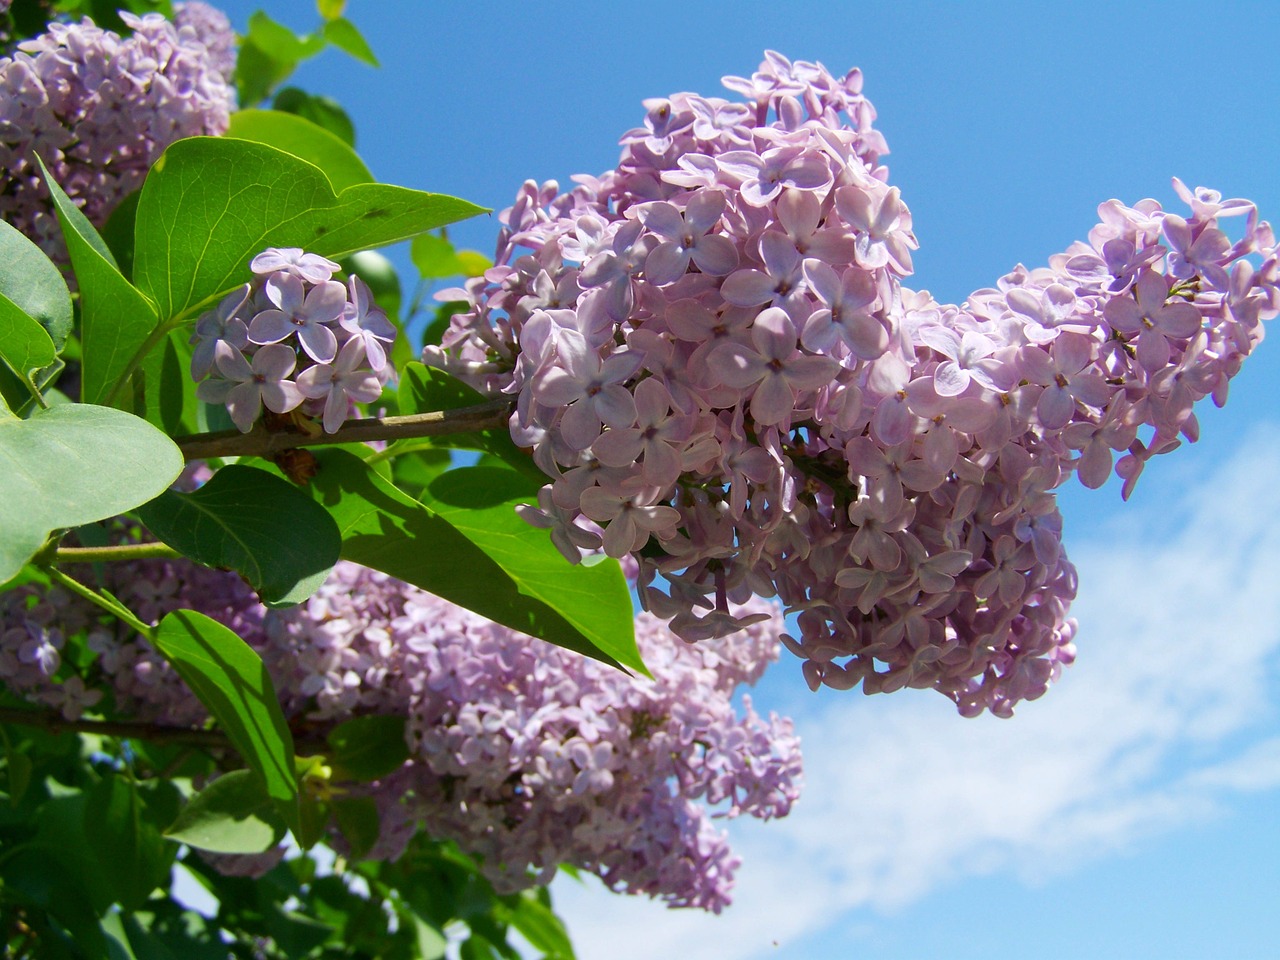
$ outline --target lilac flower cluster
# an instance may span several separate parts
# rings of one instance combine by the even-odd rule
[[[248,432],[265,409],[281,415],[297,409],[305,415],[321,417],[325,432],[335,433],[351,414],[354,404],[376,401],[395,372],[388,362],[387,347],[395,338],[395,327],[376,304],[367,285],[352,273],[346,284],[332,279],[339,265],[323,257],[294,248],[269,248],[251,260],[255,281],[240,286],[198,320],[191,341],[194,345],[191,370],[200,400],[225,405],[239,430]]]
[[[1074,654],[1068,608],[1077,579],[1063,552],[1054,489],[1076,472],[1087,487],[1101,486],[1115,465],[1127,497],[1147,459],[1197,435],[1193,403],[1207,395],[1223,403],[1228,383],[1280,307],[1275,236],[1251,203],[1173,184],[1192,210],[1181,217],[1146,199],[1132,208],[1110,200],[1090,236],[1037,270],[1018,269],[957,307],[903,287],[916,245],[910,213],[879,160],[887,151],[856,70],[839,79],[822,67],[769,54],[755,75],[724,81],[745,103],[685,94],[647,101],[644,126],[626,133],[618,168],[564,191],[527,182],[503,220],[494,268],[443,297],[471,304],[424,358],[487,391],[517,397],[511,432],[551,478],[530,518],[553,531],[566,556],[601,545],[610,556],[638,555],[642,601],[688,640],[716,636],[748,623],[729,607],[753,594],[779,597],[797,617],[799,637],[785,637],[810,685],[880,692],[909,687],[938,689],[970,716],[985,709],[1006,717],[1019,700],[1036,698]],[[1242,217],[1243,236],[1232,242],[1218,221]],[[601,538],[580,529],[584,518],[601,525]]]
[[[381,810],[382,832],[369,857],[395,859],[418,828],[480,857],[486,875],[504,892],[548,882],[560,862],[598,873],[611,888],[717,911],[727,904],[737,860],[710,816],[783,817],[799,793],[800,753],[789,719],[757,716],[745,695],[740,716],[733,704],[738,687],[754,683],[777,653],[783,621],[776,606],[755,599],[738,612],[754,619],[748,631],[697,646],[676,642],[656,619],[644,613],[636,619],[637,641],[656,680],[645,680],[529,638],[376,572],[343,562],[311,601],[290,610],[266,611],[236,576],[179,562],[150,561],[109,567],[110,589],[143,619],[156,620],[171,609],[195,607],[228,625],[259,650],[273,677],[288,717],[313,729],[363,713],[406,716],[412,758],[401,770],[368,788]],[[144,722],[195,727],[204,721],[202,708],[163,659],[116,621],[105,626],[93,607],[61,591],[23,587],[0,595],[0,677],[8,689],[77,716],[100,696],[75,674],[59,673],[61,639],[87,630],[89,646],[99,655],[89,674],[93,685],[111,689],[117,708]],[[257,869],[271,857],[228,860],[229,870]]]
[[[141,186],[147,170],[169,144],[183,137],[222,134],[227,128],[235,94],[221,71],[225,57],[226,38],[226,32],[203,38],[192,24],[180,29],[156,13],[138,17],[120,14],[135,32],[126,39],[96,26],[87,18],[77,24],[51,23],[46,34],[20,44],[15,55],[0,60],[0,216],[33,237],[49,253],[60,256],[61,238],[33,157],[39,153],[55,179],[92,222],[100,226],[121,199]]]

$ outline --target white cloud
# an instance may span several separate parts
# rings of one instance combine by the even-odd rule
[[[1187,482],[1177,503],[1140,493],[1122,517],[1087,543],[1071,545],[1081,575],[1079,661],[1042,701],[1022,706],[1016,719],[964,721],[937,695],[823,696],[796,718],[805,748],[806,792],[789,819],[734,831],[744,861],[733,906],[720,918],[664,910],[649,903],[559,882],[556,901],[584,955],[622,959],[670,955],[735,959],[796,956],[779,949],[837,923],[847,934],[967,876],[1009,871],[1032,882],[1224,812],[1234,794],[1280,787],[1280,738],[1264,739],[1278,708],[1274,676],[1280,629],[1280,429],[1257,429],[1233,460],[1216,470],[1181,475]]]

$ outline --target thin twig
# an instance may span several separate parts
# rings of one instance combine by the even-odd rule
[[[59,547],[54,555],[54,561],[60,564],[142,560],[140,559],[168,559],[183,556],[177,550],[161,542],[148,542],[136,544],[124,544],[96,547]]]
[[[293,429],[269,431],[260,423],[247,433],[231,430],[174,438],[187,461],[234,456],[268,456],[293,448],[360,442],[381,441],[476,432],[505,427],[511,411],[511,402],[504,398],[469,407],[406,416],[361,419],[347,423],[335,432],[312,435]]]

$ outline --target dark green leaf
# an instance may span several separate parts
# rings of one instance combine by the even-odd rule
[[[274,110],[242,110],[232,114],[227,137],[267,144],[308,162],[321,169],[327,176],[335,192],[340,192],[353,185],[374,182],[374,178],[358,155],[337,136],[307,119],[291,113]]]
[[[97,858],[100,871],[110,885],[116,901],[127,910],[139,907],[156,887],[167,884],[170,860],[158,830],[143,819],[143,807],[135,785],[123,777],[107,776],[88,792],[85,813],[85,833],[90,839],[91,851]]]
[[[600,650],[619,663],[648,675],[635,643],[633,606],[626,581],[616,561],[608,560],[589,567],[570,565],[554,546],[545,531],[532,527],[519,517],[514,507],[530,500],[525,479],[511,469],[488,466],[476,466],[447,471],[431,482],[421,500],[497,563],[516,584],[521,593],[545,602],[585,635]]]
[[[307,162],[263,144],[239,140],[197,137],[178,141],[155,163],[143,189],[137,217],[136,278],[140,287],[155,297],[165,317],[186,317],[211,304],[244,279],[250,258],[268,246],[299,247],[330,258],[403,240],[434,227],[483,212],[481,208],[455,198],[381,184],[356,184],[335,197],[325,173]]]
[[[22,312],[37,322],[48,335],[55,349],[60,351],[72,329],[72,306],[70,294],[60,272],[39,247],[7,222],[0,221],[0,293]]]
[[[260,781],[250,770],[237,770],[219,776],[191,799],[165,833],[168,838],[201,849],[224,853],[261,853],[273,847],[283,838],[283,828]]]
[[[155,497],[177,477],[183,466],[182,454],[168,437],[141,419],[121,411],[92,405],[67,403],[36,412],[26,421],[0,414],[0,584],[14,576],[55,529],[76,526],[113,516]]]
[[[323,36],[330,44],[362,62],[377,68],[379,63],[371,48],[355,26],[348,20],[341,16],[327,21],[323,29]]]
[[[194,611],[180,610],[167,614],[161,622],[154,644],[221,726],[236,749],[265,784],[266,794],[276,803],[290,828],[297,829],[297,784],[293,742],[270,677],[259,655],[232,631],[208,617]]]
[[[350,859],[359,860],[371,849],[379,837],[380,825],[377,803],[372,797],[349,797],[335,800],[332,805],[338,825],[351,848]]]
[[[296,87],[285,87],[276,94],[273,103],[274,109],[298,115],[327,130],[348,145],[354,148],[356,144],[356,135],[354,125],[346,112],[337,101],[330,97],[309,94]]]
[[[88,403],[107,402],[116,382],[127,370],[135,355],[156,328],[159,319],[155,306],[121,274],[104,242],[81,212],[70,200],[41,164],[45,181],[52,196],[80,289],[82,358],[81,398]]]
[[[611,625],[601,636],[589,636],[544,600],[522,593],[516,583],[501,567],[455,527],[387,481],[355,455],[341,450],[329,450],[316,453],[320,469],[308,488],[336,519],[343,536],[343,558],[386,572],[506,626],[609,663],[617,663],[617,652],[629,657],[624,664],[643,671],[638,655],[628,655],[626,640]],[[621,574],[604,566],[600,582],[607,598],[612,593],[610,578]],[[565,567],[573,573],[590,575],[593,571]],[[606,624],[608,615],[589,619]]]
[[[114,258],[122,275],[129,279],[132,275],[135,225],[137,205],[140,197],[140,189],[132,192],[116,205],[102,228],[101,236]]]
[[[339,771],[341,775],[362,781],[376,780],[398,770],[410,758],[406,738],[406,717],[385,715],[358,717],[346,721],[334,728],[326,738],[331,749],[327,758]]]
[[[212,567],[233,569],[240,573],[268,605],[293,605],[307,598],[322,584],[341,553],[341,537],[332,516],[292,484],[262,470],[235,464],[221,468],[206,484],[190,494],[167,491],[138,510],[139,517],[158,538],[198,562]]]

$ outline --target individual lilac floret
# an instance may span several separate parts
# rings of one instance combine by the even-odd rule
[[[191,373],[198,382],[197,397],[209,403],[226,403],[237,428],[247,432],[258,419],[263,406],[274,413],[321,417],[324,430],[334,434],[353,413],[355,405],[376,401],[390,377],[385,346],[394,340],[396,328],[375,303],[367,286],[353,274],[346,285],[331,278],[340,267],[329,259],[295,248],[270,248],[252,258],[253,282],[236,289],[197,321],[191,341],[194,345]]]
[[[610,556],[635,555],[643,603],[689,641],[722,635],[743,625],[731,606],[753,595],[777,596],[797,618],[788,644],[810,685],[881,693],[910,687],[938,689],[969,716],[986,710],[1007,717],[1019,701],[1038,697],[1073,656],[1075,573],[1063,550],[1054,490],[1073,474],[1097,488],[1115,471],[1128,498],[1147,460],[1199,435],[1193,405],[1208,395],[1223,403],[1228,384],[1280,308],[1276,240],[1251,203],[1174,182],[1191,215],[1170,215],[1154,201],[1104,203],[1092,234],[1038,269],[1018,268],[956,306],[904,287],[916,247],[911,214],[880,160],[887,150],[856,69],[842,77],[771,52],[751,78],[724,78],[741,105],[683,94],[646,102],[644,125],[625,134],[618,166],[563,193],[556,183],[525,185],[503,218],[494,268],[448,297],[469,303],[426,359],[491,394],[516,398],[512,435],[550,477],[538,510],[524,510],[572,558],[578,529],[589,520]],[[1244,220],[1234,243],[1218,225],[1228,215]]]
[[[0,216],[34,238],[50,255],[65,256],[58,225],[51,214],[34,158],[39,153],[58,183],[94,224],[101,226],[120,200],[140,187],[150,167],[168,145],[184,137],[225,133],[235,96],[222,72],[227,53],[211,53],[201,26],[193,21],[181,30],[156,13],[138,17],[126,12],[120,15],[134,31],[127,39],[96,26],[87,18],[79,23],[50,23],[46,34],[20,44],[14,56],[0,58]],[[208,38],[225,49],[226,33]]]
[[[179,560],[111,564],[105,586],[144,619],[156,620],[172,609],[195,608],[231,627],[262,655],[289,721],[319,732],[356,714],[404,718],[410,757],[400,770],[371,785],[341,784],[341,789],[375,800],[381,831],[367,858],[395,860],[417,830],[457,843],[503,893],[549,882],[562,862],[596,874],[614,890],[660,898],[671,906],[721,910],[729,901],[738,860],[712,818],[786,816],[799,793],[801,756],[790,719],[759,715],[743,692],[777,656],[783,624],[778,605],[755,600],[732,611],[750,626],[732,637],[682,644],[654,617],[642,613],[636,620],[636,643],[654,678],[649,680],[530,638],[384,575],[342,561],[312,599],[292,609],[266,611],[239,577]],[[95,701],[77,673],[60,682],[50,677],[62,636],[88,630],[97,659],[93,669],[118,706],[140,721],[175,727],[203,726],[204,710],[166,661],[121,623],[102,627],[97,609],[61,590],[26,586],[0,595],[0,677],[11,692],[74,714]],[[271,855],[210,860],[219,869],[255,875],[274,862]],[[335,832],[329,840],[342,852],[347,842]]]

